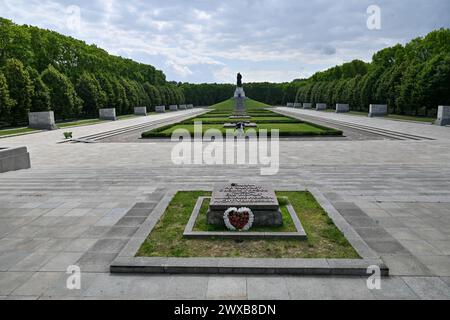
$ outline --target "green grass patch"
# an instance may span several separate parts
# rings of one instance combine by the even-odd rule
[[[342,135],[342,131],[340,131],[310,123],[260,123],[257,128],[253,128],[259,135],[259,130],[263,129],[268,130],[268,134],[270,137],[271,130],[275,129],[279,130],[279,136],[284,137],[307,136],[319,136],[332,135],[337,136]],[[192,137],[194,134],[194,124],[177,124],[166,126],[142,133],[142,138],[156,138],[154,137],[170,138],[175,130],[183,129],[188,131]],[[215,129],[221,131],[224,137],[226,135],[227,129],[224,128],[222,124],[203,124],[202,127],[203,133],[210,129]],[[245,131],[252,130],[252,128],[249,128]],[[228,129],[229,130],[233,131],[233,129]]]
[[[229,99],[215,105],[211,106],[211,109],[213,109],[218,112],[234,112],[235,108],[235,100],[233,99]],[[269,107],[269,105],[260,102],[247,98],[245,101],[245,107],[247,111],[248,112],[258,110],[264,110],[264,109]]]
[[[183,238],[183,232],[199,196],[211,196],[211,192],[195,191],[189,192],[178,192],[172,200],[158,223],[138,251],[137,256],[158,257],[213,257],[236,258],[304,258],[357,259],[359,256],[348,241],[309,192],[278,192],[277,197],[287,197],[297,213],[308,235],[308,240],[288,240],[268,239],[237,241],[229,239],[187,239]],[[200,222],[197,227],[202,226]]]
[[[31,133],[38,132],[38,130],[27,128],[14,128],[10,129],[4,129],[0,130],[0,137],[3,136],[15,135],[20,134],[26,134]]]
[[[233,123],[244,122],[248,121],[256,123],[300,123],[301,121],[289,117],[281,116],[276,116],[272,117],[263,117],[241,118],[234,118],[230,119],[229,117],[224,117],[198,118],[187,120],[180,123],[185,124],[193,124],[197,121],[201,121],[204,124],[216,124]]]

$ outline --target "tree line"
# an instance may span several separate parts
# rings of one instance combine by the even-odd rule
[[[370,104],[387,104],[390,113],[407,115],[436,116],[438,105],[450,105],[450,29],[441,29],[432,32],[422,38],[416,38],[404,46],[398,45],[384,49],[374,54],[371,64],[356,60],[315,74],[308,79],[298,79],[288,83],[245,83],[244,88],[248,97],[272,105],[284,105],[288,102],[326,103],[330,106],[340,103],[349,103],[351,110],[367,112]],[[210,92],[207,98],[208,102],[219,103],[224,96],[231,97],[235,86],[226,84],[217,84],[189,85],[183,84],[185,95],[193,99],[202,99],[201,92]]]
[[[111,55],[94,45],[87,45],[85,42],[50,31],[27,25],[20,26],[7,19],[0,18],[0,124],[13,126],[27,123],[28,112],[35,112],[53,110],[57,119],[62,120],[97,117],[99,108],[116,108],[118,115],[133,113],[134,107],[146,106],[151,110],[158,105],[183,104],[185,100],[182,89],[176,84],[167,82],[164,73],[152,66],[139,63],[129,59]]]

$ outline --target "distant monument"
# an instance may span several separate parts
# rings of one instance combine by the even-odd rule
[[[244,115],[246,114],[245,107],[245,101],[246,97],[244,89],[243,90],[242,75],[238,72],[237,79],[237,87],[235,91],[234,98],[236,102],[235,114],[238,115]]]

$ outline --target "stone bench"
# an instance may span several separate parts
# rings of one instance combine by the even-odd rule
[[[19,147],[17,148],[10,148],[0,149],[0,173],[25,169],[31,168],[30,156],[28,152],[26,147]]]
[[[155,112],[158,113],[165,113],[166,111],[166,107],[164,106],[156,106],[155,108]]]
[[[169,108],[170,111],[178,111],[178,106],[176,105],[170,105]]]
[[[302,103],[294,103],[294,108],[302,108]]]
[[[28,114],[29,124],[29,128],[33,129],[44,130],[54,130],[58,129],[55,123],[54,111],[46,111],[44,112],[31,112]]]
[[[187,105],[180,105],[179,108],[179,110],[187,110]]]
[[[450,125],[450,106],[439,106],[438,111],[438,115],[437,120],[435,123],[436,125],[441,126],[445,126]]]
[[[287,103],[287,107],[292,108],[294,107],[294,103]]]
[[[312,109],[312,103],[303,103],[303,109]]]
[[[316,110],[319,111],[323,111],[327,109],[327,104],[323,103],[317,103],[316,106]]]
[[[371,104],[370,106],[369,117],[383,117],[387,116],[388,112],[388,106],[386,105]]]
[[[187,106],[188,109],[193,109],[194,107],[194,105],[192,104],[190,104],[188,105]]]
[[[147,107],[135,107],[134,110],[134,114],[140,116],[147,116]]]
[[[111,108],[107,109],[100,109],[99,112],[99,119],[101,120],[116,121],[117,119],[116,113],[116,109],[114,108]]]
[[[336,104],[336,113],[348,113],[350,111],[349,104]]]

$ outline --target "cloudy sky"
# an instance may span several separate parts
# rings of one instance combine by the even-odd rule
[[[245,81],[262,81],[281,82],[309,76],[316,72],[357,58],[370,61],[372,54],[382,48],[407,41],[441,27],[450,27],[450,0],[223,0],[77,0],[65,1],[41,0],[0,0],[0,16],[11,19],[18,24],[28,24],[50,29],[81,39],[90,44],[94,43],[112,53],[153,65],[166,73],[168,80],[194,82],[234,82],[236,73],[243,73]],[[367,27],[368,7],[376,4],[381,10],[381,30],[371,30]]]

